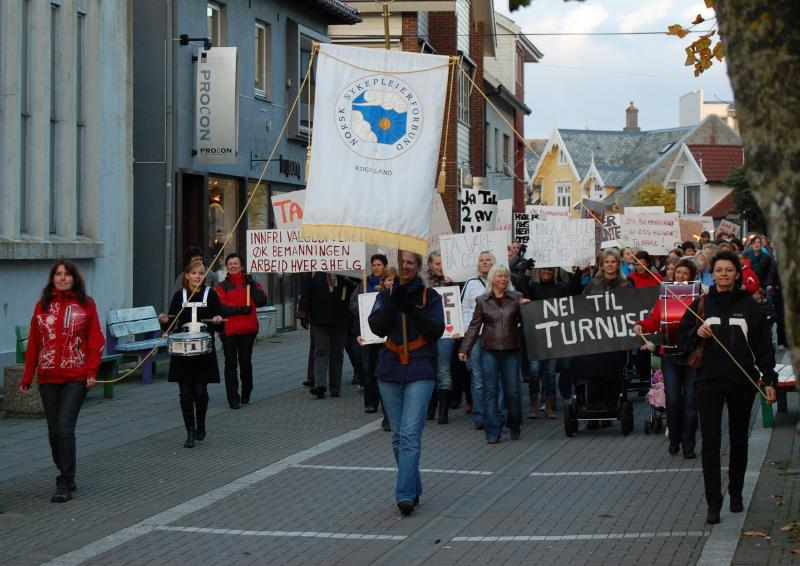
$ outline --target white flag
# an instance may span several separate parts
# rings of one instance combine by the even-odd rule
[[[426,253],[439,152],[446,90],[448,82],[449,57],[322,44],[317,58],[312,150],[302,228],[303,235],[320,239],[360,241],[413,251],[422,254]]]

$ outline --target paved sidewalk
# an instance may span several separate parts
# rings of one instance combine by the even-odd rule
[[[401,518],[393,501],[394,467],[388,434],[379,429],[380,418],[365,414],[358,388],[346,385],[341,399],[315,400],[300,384],[306,372],[307,332],[296,332],[255,348],[256,384],[251,404],[236,412],[228,409],[222,385],[212,386],[207,439],[192,451],[181,448],[184,436],[175,386],[160,379],[148,387],[135,382],[120,386],[112,402],[93,397],[79,419],[78,493],[68,505],[49,504],[54,474],[43,421],[0,420],[0,562],[11,565],[56,564],[134,565],[223,564],[470,564],[694,564],[722,530],[707,528],[700,462],[669,456],[663,435],[642,435],[640,425],[648,407],[637,401],[637,427],[632,435],[623,438],[618,426],[565,438],[561,420],[526,420],[520,440],[489,447],[461,410],[452,412],[451,425],[427,424],[424,436],[422,505],[408,518]],[[751,452],[765,452],[770,434],[755,422]],[[755,483],[762,462],[750,458],[756,469],[747,476]],[[723,512],[723,524],[735,526],[734,517]]]

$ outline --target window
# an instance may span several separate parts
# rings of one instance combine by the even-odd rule
[[[571,182],[556,182],[556,206],[571,207]]]
[[[303,81],[307,72],[312,49],[312,42],[324,42],[326,38],[315,31],[300,24],[291,18],[286,18],[286,82],[288,101],[298,100],[298,108],[291,118],[288,127],[288,137],[302,142],[308,140],[309,134],[309,126],[313,119],[313,108],[315,84],[315,74],[313,68],[305,87]],[[304,90],[299,92],[302,85]],[[309,93],[311,98],[309,103]]]
[[[592,199],[595,200],[602,200],[604,196],[604,193],[603,188],[600,184],[596,183],[593,185],[592,194]]]
[[[524,60],[523,56],[521,52],[517,51],[517,55],[516,62],[517,60],[516,77],[516,84],[520,86],[524,84]]]
[[[211,42],[212,46],[217,47],[225,45],[224,28],[224,15],[222,6],[214,2],[208,2],[207,7],[207,35]]]
[[[307,84],[300,98],[299,111],[300,127],[301,133],[308,135],[309,130],[313,127],[313,108],[315,93],[315,68],[313,68],[309,76]],[[312,39],[306,36],[301,36],[300,41],[300,83],[306,74],[311,56],[312,44]],[[316,57],[313,65],[316,66]]]
[[[256,22],[255,27],[255,55],[254,59],[255,65],[255,93],[270,99],[271,91],[271,38],[270,27],[266,24],[260,22]]]
[[[486,164],[487,168],[496,169],[496,165],[494,160],[495,156],[494,143],[493,132],[491,127],[489,123],[485,123],[485,130],[484,128],[486,139]]]
[[[700,214],[700,185],[688,185],[684,187],[684,214]]]
[[[559,148],[558,151],[558,164],[561,165],[567,165],[568,161],[566,153],[563,149]]]
[[[461,56],[463,67],[463,72],[458,72],[456,84],[457,104],[457,119],[466,125],[470,125],[470,97],[472,90],[472,84],[465,74],[468,73],[474,80],[476,69],[475,63],[462,53]]]
[[[513,172],[510,161],[510,136],[506,134],[503,134],[503,144],[502,149],[503,153],[502,170],[505,175],[511,176]]]
[[[495,170],[501,173],[503,169],[502,152],[502,147],[500,141],[500,133],[498,128],[494,128],[494,134],[495,166]]]

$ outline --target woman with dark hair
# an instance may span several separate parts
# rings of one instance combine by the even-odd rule
[[[253,386],[252,351],[259,326],[255,308],[267,305],[267,296],[262,286],[253,279],[252,275],[243,271],[244,260],[237,253],[230,253],[224,260],[228,272],[225,280],[215,287],[221,306],[221,314],[227,318],[221,337],[225,359],[224,371],[227,400],[231,409],[238,409],[249,402]],[[241,396],[239,392],[239,379],[237,379],[237,361],[241,383]]]
[[[214,327],[222,324],[219,298],[213,289],[206,286],[204,280],[205,268],[201,262],[193,262],[184,269],[184,279],[183,288],[174,294],[169,309],[169,315],[162,313],[158,316],[163,328],[167,326],[171,318],[178,317],[171,329],[175,332],[183,332],[182,326],[192,320],[192,307],[182,308],[188,302],[201,303],[206,306],[197,307],[196,321],[208,320],[212,323],[205,327],[211,338],[210,352],[198,355],[187,356],[171,355],[168,381],[179,383],[179,399],[187,435],[184,447],[193,448],[196,440],[203,441],[206,435],[205,419],[209,400],[207,389],[207,383],[220,383],[214,336]]]
[[[771,404],[775,399],[777,377],[770,330],[764,310],[747,291],[741,289],[742,266],[735,252],[719,252],[712,260],[711,267],[715,282],[710,288],[708,294],[694,301],[682,318],[679,331],[680,349],[689,356],[696,347],[701,349],[702,364],[697,369],[695,389],[702,437],[702,462],[706,498],[708,506],[707,524],[719,523],[722,504],[720,459],[722,407],[727,404],[730,445],[728,490],[730,498],[730,511],[736,513],[744,511],[742,492],[747,464],[748,436],[750,416],[759,376],[765,385],[764,393]],[[700,324],[693,313],[697,313],[704,321]]]
[[[105,341],[101,331],[95,303],[86,293],[83,279],[76,264],[66,259],[59,259],[53,264],[46,284],[32,316],[23,377],[19,387],[21,393],[27,393],[35,373],[47,420],[49,439],[53,460],[60,472],[56,479],[56,491],[50,502],[61,503],[71,500],[71,492],[75,491],[76,455],[75,428],[78,415],[87,390],[94,386]]]

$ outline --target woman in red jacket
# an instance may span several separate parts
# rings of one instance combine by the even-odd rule
[[[93,387],[101,360],[101,355],[105,342],[100,326],[94,301],[86,295],[84,282],[76,264],[69,260],[59,259],[52,265],[48,281],[35,308],[31,321],[24,373],[19,389],[26,394],[36,373],[42,401],[45,411],[53,460],[60,472],[56,479],[56,491],[50,501],[60,503],[69,501],[75,488],[76,454],[75,428],[78,415],[87,390]]]
[[[228,273],[226,279],[215,288],[221,304],[222,315],[227,319],[221,337],[225,359],[225,382],[227,398],[231,409],[237,409],[249,402],[253,387],[252,350],[258,330],[256,308],[267,305],[267,296],[262,286],[253,280],[252,275],[243,272],[243,260],[237,253],[231,253],[226,257],[225,262]],[[237,377],[237,360],[241,382],[241,396],[239,392],[239,381]]]

